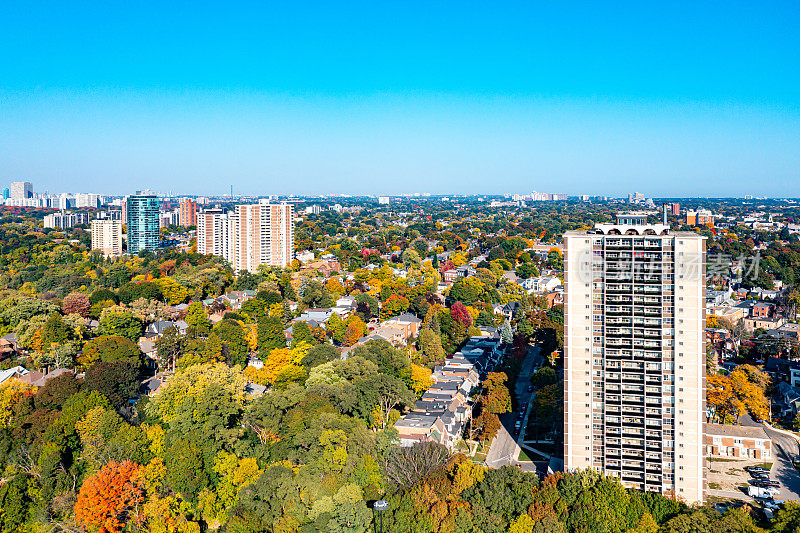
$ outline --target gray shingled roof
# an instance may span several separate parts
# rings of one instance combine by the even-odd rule
[[[709,423],[704,423],[703,426],[704,433],[707,435],[715,435],[719,436],[770,440],[763,427],[726,425]]]

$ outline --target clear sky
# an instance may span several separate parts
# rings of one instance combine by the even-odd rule
[[[14,2],[0,1],[0,183],[22,178],[33,182],[37,191],[79,191],[121,194],[145,187],[178,194],[225,194],[230,187],[242,194],[526,193],[532,191],[619,195],[638,190],[650,196],[800,196],[800,2],[539,2],[349,1],[335,2]]]

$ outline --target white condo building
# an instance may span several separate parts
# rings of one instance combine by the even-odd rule
[[[91,227],[91,241],[92,249],[101,251],[107,257],[118,257],[122,255],[122,224],[121,220],[101,219],[92,220]]]
[[[33,187],[30,182],[20,181],[15,182],[11,182],[10,187],[10,199],[27,199],[33,197]]]
[[[197,236],[197,253],[204,255],[214,255],[222,257],[228,261],[231,261],[232,255],[230,248],[231,232],[231,221],[234,214],[229,214],[218,208],[205,210],[196,214]]]
[[[197,214],[197,239],[198,253],[218,255],[229,261],[235,271],[245,270],[256,273],[260,265],[285,267],[294,259],[294,205],[285,202],[271,203],[266,199],[256,204],[237,205],[233,213],[225,213],[218,209],[211,209]]]
[[[646,223],[646,214],[620,214],[615,224],[596,224],[593,230],[565,233],[565,305],[564,450],[566,470],[594,469],[619,478],[628,487],[672,495],[688,503],[704,502],[703,426],[705,411],[705,351],[704,346],[705,238],[692,232],[672,232],[667,225]]]

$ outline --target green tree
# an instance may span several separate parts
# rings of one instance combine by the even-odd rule
[[[338,359],[341,355],[340,350],[330,344],[323,343],[313,346],[303,358],[302,360],[302,364],[306,369],[310,369],[321,364]]]
[[[103,335],[118,336],[124,337],[135,342],[141,335],[143,328],[143,324],[141,320],[131,312],[125,311],[116,311],[112,312],[104,312],[100,320],[100,330]]]
[[[225,358],[229,365],[237,365],[244,366],[247,362],[249,352],[249,348],[244,330],[240,324],[233,320],[223,319],[214,326],[211,336],[218,336],[221,342],[222,342]]]
[[[137,395],[139,386],[139,371],[138,367],[126,362],[117,361],[115,362],[97,361],[86,371],[85,382],[88,389],[97,391],[105,395],[115,408],[120,408]]]
[[[404,265],[406,269],[417,268],[421,268],[421,258],[419,253],[415,250],[409,248],[404,251],[402,255],[402,260]]]
[[[418,340],[421,352],[423,356],[421,359],[424,364],[428,364],[444,360],[445,356],[440,337],[433,332],[430,328],[425,328],[420,332]]]
[[[312,346],[316,344],[316,340],[313,336],[310,328],[307,322],[301,321],[297,321],[292,324],[292,337],[291,346],[292,348],[296,347],[298,343],[304,342],[309,345]]]
[[[159,359],[163,362],[168,370],[174,370],[176,361],[182,353],[184,348],[184,339],[175,326],[170,326],[163,331],[161,337],[159,337],[155,343],[155,347],[157,351]]]
[[[204,466],[204,460],[202,450],[193,439],[178,438],[165,450],[164,459],[164,464],[166,468],[166,481],[172,489],[181,494],[184,499],[195,503],[201,491],[208,486],[210,482]]]
[[[0,511],[0,531],[5,532],[11,532],[22,531],[22,525],[28,520],[33,501],[29,493],[29,487],[35,487],[32,479],[28,474],[21,472],[13,476],[11,479],[0,485]]]
[[[533,263],[527,262],[519,265],[516,270],[516,275],[520,278],[526,279],[538,276],[539,274],[539,270]]]
[[[211,328],[211,323],[201,302],[192,302],[187,308],[185,322],[199,334],[207,334]]]
[[[137,344],[122,336],[107,335],[103,335],[87,342],[82,353],[77,362],[86,369],[97,361],[112,362],[124,362],[132,365],[136,367],[140,367],[143,361],[143,355]]]
[[[44,325],[42,335],[42,347],[48,349],[54,345],[58,346],[67,342],[72,337],[73,331],[69,325],[65,324],[60,313],[54,312],[48,318]]]
[[[272,350],[278,348],[286,347],[286,337],[283,330],[283,325],[280,319],[276,317],[263,316],[258,319],[257,331],[258,349],[263,354],[267,354]]]
[[[450,289],[449,295],[453,300],[460,301],[468,305],[475,303],[480,297],[484,289],[483,285],[477,278],[469,276],[471,277],[461,278],[454,282]]]

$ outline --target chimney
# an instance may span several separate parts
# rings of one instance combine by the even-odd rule
[[[668,225],[667,214],[668,204],[664,203],[663,206],[663,223],[665,226]]]

